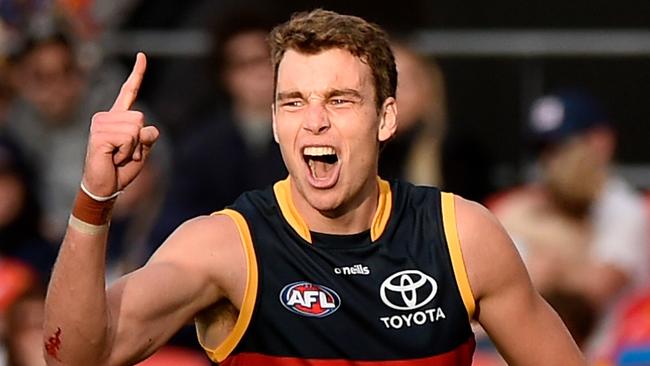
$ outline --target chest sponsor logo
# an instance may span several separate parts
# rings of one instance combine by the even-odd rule
[[[386,278],[381,285],[380,290],[380,298],[385,305],[395,310],[399,310],[399,314],[393,314],[379,318],[386,328],[393,329],[399,329],[404,327],[421,326],[429,323],[433,323],[446,318],[446,317],[441,307],[432,307],[425,309],[421,309],[431,302],[437,294],[438,288],[437,282],[430,276],[418,270],[411,269],[401,271],[393,274]]]
[[[339,295],[333,290],[325,286],[303,281],[287,284],[280,292],[280,301],[285,308],[294,313],[302,316],[322,318],[332,314],[340,307],[341,301]]]
[[[384,280],[380,289],[380,295],[383,302],[388,306],[397,310],[413,310],[421,307],[429,303],[435,296],[437,292],[437,282],[431,277],[418,270],[405,270],[400,272],[395,273]]]
[[[370,268],[361,264],[356,264],[352,266],[336,267],[334,269],[334,273],[338,275],[370,275]]]

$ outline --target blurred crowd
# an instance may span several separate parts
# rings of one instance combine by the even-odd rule
[[[615,174],[612,168],[617,144],[616,120],[590,92],[568,85],[563,89],[547,91],[528,106],[521,122],[530,155],[520,186],[491,188],[484,152],[475,144],[449,132],[454,122],[448,113],[444,71],[434,59],[420,55],[401,34],[393,38],[398,71],[399,133],[380,155],[380,175],[384,178],[401,178],[417,184],[438,186],[485,204],[499,218],[518,248],[536,287],[563,320],[593,365],[650,365],[649,217],[650,197]],[[89,0],[31,1],[0,1],[0,365],[25,366],[43,365],[41,328],[46,285],[80,180],[89,122],[95,112],[109,108],[127,71],[119,60],[101,48],[101,36],[122,26],[119,20],[132,11],[137,1],[121,0],[104,9],[100,3]],[[204,58],[167,62],[144,79],[153,86],[146,104],[139,101],[135,107],[163,131],[164,140],[157,144],[145,170],[118,200],[111,223],[106,277],[110,281],[142,264],[179,224],[192,217],[210,213],[231,203],[241,192],[270,184],[287,174],[272,135],[271,110],[274,82],[265,35],[278,20],[247,8],[211,17],[197,10],[199,21],[211,36],[210,50]],[[209,365],[194,338],[193,325],[188,325],[144,365]],[[475,365],[504,365],[477,326],[478,348]]]

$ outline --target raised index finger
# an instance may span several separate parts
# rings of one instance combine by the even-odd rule
[[[113,105],[110,110],[113,111],[125,111],[130,109],[136,98],[146,69],[146,57],[144,53],[138,52],[132,72],[122,86],[120,91]]]

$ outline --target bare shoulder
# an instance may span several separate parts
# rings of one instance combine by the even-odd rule
[[[200,216],[189,220],[179,226],[151,257],[148,264],[166,262],[171,262],[195,273],[209,277],[209,281],[217,284],[228,294],[236,293],[240,277],[245,277],[246,269],[246,261],[239,230],[233,219],[226,215],[212,215],[210,216]]]
[[[527,278],[526,272],[520,257],[512,241],[496,217],[485,207],[478,203],[455,195],[455,206],[458,234],[468,275],[474,296],[477,300],[493,291],[502,283],[509,280],[509,276],[523,276]]]
[[[222,256],[241,246],[239,243],[239,232],[233,220],[227,216],[223,215],[212,215],[210,216],[200,216],[189,220],[180,225],[161,246],[151,259],[157,260],[170,256],[181,259],[199,256],[204,257],[216,254]]]
[[[454,195],[454,203],[459,226],[467,227],[476,230],[488,230],[493,229],[498,225],[498,221],[490,211],[484,206],[478,202],[466,199],[458,195]]]

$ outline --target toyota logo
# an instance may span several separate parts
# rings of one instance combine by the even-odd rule
[[[388,306],[397,310],[411,310],[419,308],[427,304],[433,299],[437,292],[437,282],[431,277],[418,270],[405,270],[396,273],[385,279],[380,288],[380,295],[383,302]]]

